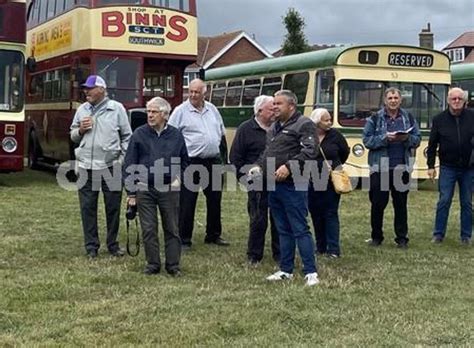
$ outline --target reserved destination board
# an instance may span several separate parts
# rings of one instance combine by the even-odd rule
[[[433,55],[429,54],[402,53],[400,52],[393,52],[388,54],[388,64],[394,66],[418,67],[429,67],[433,66],[434,59]]]

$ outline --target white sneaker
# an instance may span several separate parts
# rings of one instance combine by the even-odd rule
[[[293,278],[293,274],[281,271],[277,271],[277,272],[267,277],[266,280],[271,281],[290,280]]]
[[[306,286],[312,286],[316,285],[320,282],[318,278],[318,274],[316,273],[308,273],[304,278],[306,281]]]

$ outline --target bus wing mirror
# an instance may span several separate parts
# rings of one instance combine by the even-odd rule
[[[33,57],[28,57],[26,63],[27,68],[30,73],[31,73],[35,72],[36,68],[36,59]]]

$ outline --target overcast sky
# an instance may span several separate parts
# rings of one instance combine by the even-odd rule
[[[306,25],[304,30],[309,44],[353,44],[376,43],[395,43],[413,45],[418,45],[418,34],[430,21],[436,49],[441,49],[465,31],[474,31],[474,0],[324,0],[197,0],[199,36],[210,36],[242,29],[252,36],[271,53],[279,49],[286,33],[282,20],[289,7],[295,8],[304,18]]]

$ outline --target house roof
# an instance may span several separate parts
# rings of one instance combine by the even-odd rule
[[[466,47],[474,47],[474,31],[469,31],[471,32],[466,32],[462,34],[448,45],[443,50],[455,48]]]
[[[247,40],[267,57],[271,57],[271,54],[244,31],[240,30],[234,32],[221,34],[216,36],[208,37],[198,37],[198,54],[196,63],[190,66],[191,68],[200,67],[206,69],[221,57],[236,43],[243,38]]]

